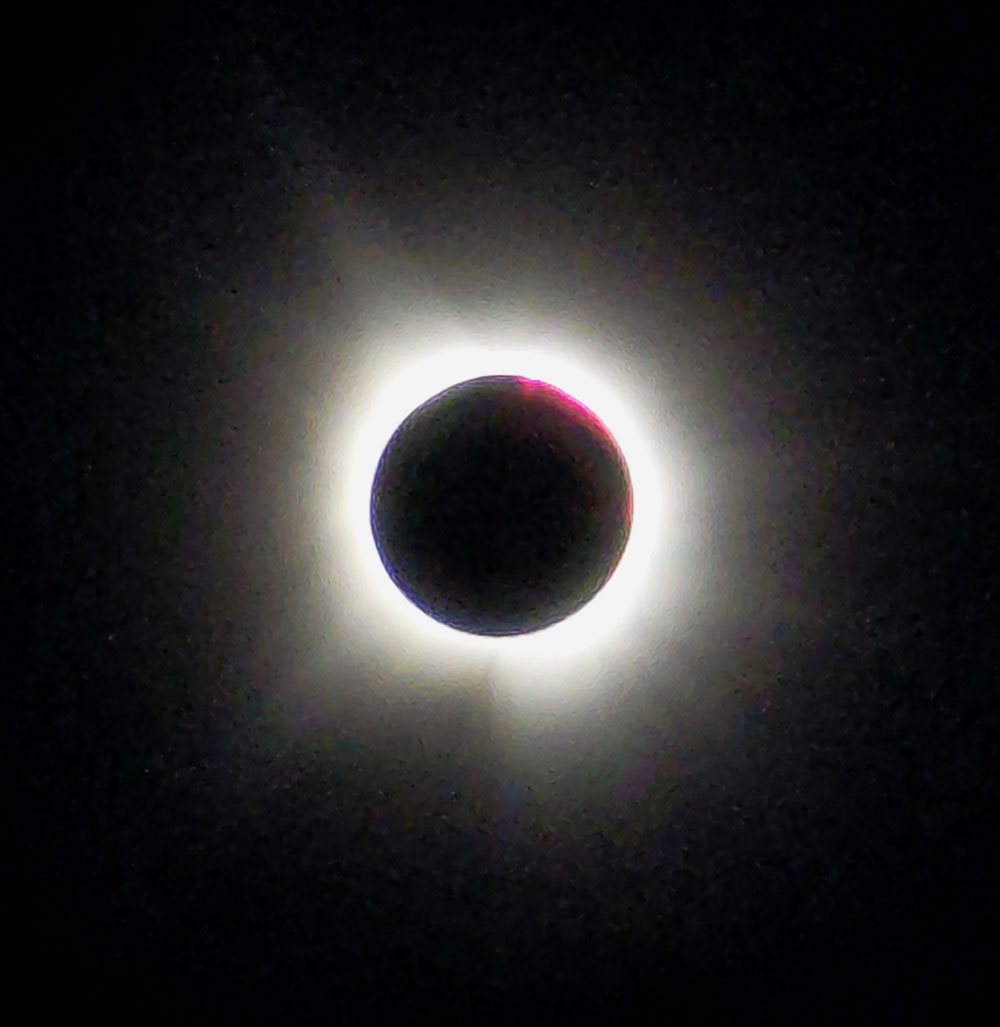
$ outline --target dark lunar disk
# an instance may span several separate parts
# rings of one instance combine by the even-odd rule
[[[607,581],[621,558],[631,527],[632,497],[628,468],[614,440],[593,413],[551,385],[518,377],[494,376],[470,380],[447,389],[418,408],[400,425],[383,452],[374,481],[371,503],[372,530],[385,570],[408,599],[434,619],[463,631],[485,635],[510,635],[532,632],[562,620],[586,604]]]

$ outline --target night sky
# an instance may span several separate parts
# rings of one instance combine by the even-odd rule
[[[168,15],[30,14],[13,41],[29,68],[9,90],[3,291],[4,428],[14,520],[7,565],[14,661],[8,684],[10,814],[5,820],[12,986],[38,1011],[66,1007],[130,1021],[164,1010],[284,1023],[349,1012],[539,1016],[584,1010],[666,1018],[721,1010],[743,1018],[955,1011],[989,981],[999,955],[997,898],[996,485],[999,85],[986,27],[946,14],[903,22],[809,5],[775,17],[757,5],[585,13],[573,3],[419,18],[408,6],[257,2]],[[416,650],[369,610],[370,581],[345,569],[336,472],[377,386],[369,370],[399,366],[441,326],[484,333],[513,320],[530,346],[579,336],[641,391],[623,398],[672,440],[654,461],[679,492],[674,575],[655,562],[626,641],[585,658],[558,652],[545,673],[564,690],[555,706],[502,662],[468,660],[445,644]]]

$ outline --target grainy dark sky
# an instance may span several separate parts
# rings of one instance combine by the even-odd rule
[[[600,1008],[665,1016],[720,1003],[737,1012],[946,1006],[985,982],[997,952],[995,613],[995,487],[997,76],[981,27],[947,14],[906,22],[813,7],[777,17],[757,8],[582,12],[562,3],[523,18],[509,11],[431,19],[401,6],[253,3],[235,12],[131,16],[79,14],[60,24],[25,23],[18,44],[32,57],[10,95],[13,186],[5,210],[4,411],[16,523],[7,575],[17,630],[8,715],[15,800],[7,841],[19,972],[42,975],[41,1004],[70,1002],[135,1019],[153,1004],[289,1021],[350,1009],[488,1012]],[[512,747],[480,680],[429,688],[439,670],[423,665],[416,691],[323,619],[301,482],[314,450],[301,410],[347,402],[353,334],[388,288],[481,319],[508,299],[647,340],[639,349],[712,484],[697,533],[713,561],[696,572],[697,615],[645,646],[642,674],[590,717],[529,732]],[[355,248],[341,270],[324,245],[337,231]]]

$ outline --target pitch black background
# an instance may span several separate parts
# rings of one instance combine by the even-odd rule
[[[982,985],[998,953],[993,828],[997,797],[992,488],[994,451],[997,87],[984,32],[944,13],[911,22],[819,9],[777,15],[743,7],[588,15],[562,4],[542,14],[426,19],[405,8],[254,4],[236,11],[24,22],[14,43],[30,58],[15,84],[8,163],[15,175],[5,208],[5,431],[15,522],[8,565],[15,661],[8,688],[14,811],[6,823],[11,937],[43,1003],[81,1002],[132,1015],[161,1003],[289,1020],[350,1006],[491,1010],[653,1003],[656,1016],[725,1003],[740,1013],[953,1005]],[[282,133],[281,111],[304,110],[342,166],[401,222],[471,181],[577,211],[597,252],[641,264],[643,248],[685,255],[681,277],[695,304],[737,294],[776,341],[749,366],[723,345],[703,356],[698,423],[737,424],[727,402],[745,379],[781,397],[787,480],[800,490],[781,515],[784,553],[810,569],[810,616],[768,639],[708,636],[687,668],[693,695],[719,675],[757,680],[722,746],[701,742],[683,773],[662,768],[629,810],[546,809],[508,846],[492,821],[489,732],[475,711],[451,710],[441,762],[421,763],[418,728],[395,727],[346,760],[259,747],[258,625],[282,604],[253,569],[278,558],[245,520],[237,547],[209,467],[249,458],[237,439],[260,411],[224,388],[239,371],[199,312],[206,279],[221,288],[251,254],[275,247],[297,175],[312,173]],[[402,820],[373,828],[384,794],[421,782],[446,781],[449,796],[402,803]],[[657,739],[659,710],[623,711],[621,733]],[[191,519],[218,526],[195,556],[177,544]]]

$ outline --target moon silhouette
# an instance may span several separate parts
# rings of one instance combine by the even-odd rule
[[[434,396],[407,416],[383,450],[372,486],[370,514],[372,532],[384,568],[403,595],[430,617],[457,630],[481,635],[508,636],[537,631],[565,619],[591,600],[613,574],[628,541],[632,519],[632,486],[624,456],[605,426],[589,409],[549,383],[513,376],[486,376],[459,383]]]

